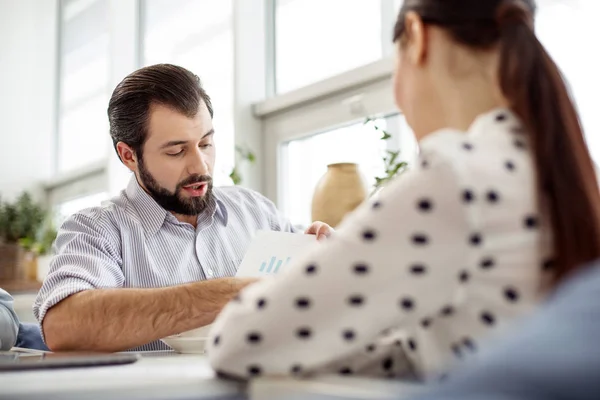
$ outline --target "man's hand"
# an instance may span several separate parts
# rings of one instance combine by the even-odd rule
[[[331,236],[334,231],[328,224],[318,221],[314,221],[305,232],[305,234],[310,234],[316,236],[317,240],[321,240]]]

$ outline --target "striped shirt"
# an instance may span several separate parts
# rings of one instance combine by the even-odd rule
[[[91,289],[104,288],[153,288],[170,286],[211,279],[234,276],[254,233],[260,229],[294,232],[293,226],[278,211],[273,203],[256,192],[240,187],[214,188],[212,201],[204,212],[198,216],[197,227],[179,221],[157,203],[139,185],[133,176],[128,187],[117,197],[98,207],[83,210],[70,217],[61,227],[55,243],[56,254],[51,263],[49,273],[34,303],[34,313],[40,325],[49,309],[72,294]],[[131,350],[140,351],[169,349],[163,342],[157,341]]]

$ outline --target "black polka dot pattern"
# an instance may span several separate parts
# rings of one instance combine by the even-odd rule
[[[534,216],[526,216],[524,220],[524,226],[528,229],[534,229],[538,227],[538,219]]]
[[[309,258],[292,271],[296,279],[284,280],[276,291],[269,285],[257,285],[252,290],[242,292],[243,305],[227,307],[223,314],[250,313],[256,319],[240,318],[227,325],[227,329],[238,328],[238,340],[222,329],[210,339],[210,350],[223,354],[226,350],[239,351],[238,363],[227,368],[251,375],[265,375],[278,371],[298,376],[307,375],[313,362],[311,348],[329,349],[339,361],[340,352],[359,351],[356,355],[370,360],[367,366],[380,376],[400,376],[405,360],[394,356],[398,353],[424,362],[415,365],[414,374],[421,374],[420,365],[439,367],[438,362],[455,357],[468,360],[487,344],[486,334],[493,334],[527,305],[532,294],[526,280],[534,268],[540,273],[551,268],[551,246],[546,246],[544,230],[550,228],[534,199],[537,193],[522,186],[523,182],[529,184],[535,166],[527,152],[519,152],[518,138],[531,151],[527,136],[510,134],[516,119],[508,111],[487,116],[492,122],[498,114],[504,123],[492,128],[505,130],[507,135],[469,135],[449,137],[441,144],[458,157],[459,165],[454,169],[452,157],[436,158],[435,149],[424,148],[420,162],[429,169],[414,171],[424,183],[409,181],[411,190],[400,193],[386,191],[368,202],[362,214],[356,216],[333,245],[307,254]],[[360,372],[354,362],[336,362],[331,358],[327,364],[331,372],[348,375]],[[519,238],[524,235],[536,244],[539,234],[542,245],[524,249]],[[274,343],[289,344],[278,354],[265,354]],[[380,325],[368,326],[372,317],[379,317]],[[464,297],[470,292],[483,294],[481,298]],[[467,163],[470,170],[465,172],[463,161]]]
[[[483,269],[488,270],[494,267],[495,266],[495,262],[493,258],[489,257],[486,257],[481,261],[480,266]]]
[[[365,275],[369,273],[369,267],[365,264],[355,264],[353,268],[355,274],[358,275]]]
[[[412,236],[412,241],[414,245],[419,246],[423,246],[428,244],[429,240],[426,234],[418,233]]]
[[[524,150],[526,149],[526,145],[524,141],[521,139],[516,139],[513,141],[513,145],[519,150]]]
[[[469,239],[470,244],[474,246],[478,246],[482,244],[483,240],[483,239],[480,233],[475,233],[471,235]]]
[[[266,307],[267,303],[266,299],[262,298],[261,298],[257,300],[257,308],[260,309],[264,309]]]
[[[440,312],[440,315],[444,317],[448,317],[453,315],[454,313],[454,309],[452,306],[448,305],[448,306],[443,307]]]
[[[361,295],[353,295],[348,298],[348,304],[351,306],[355,307],[362,306],[364,303],[364,297]]]
[[[464,190],[462,194],[462,198],[463,202],[468,203],[472,203],[475,199],[475,194],[470,190]]]
[[[296,332],[297,337],[301,339],[308,339],[312,336],[312,332],[310,328],[306,327],[300,327],[302,328],[298,328]]]
[[[506,114],[498,114],[495,118],[496,121],[499,122],[505,121],[507,118]]]
[[[256,377],[261,375],[262,371],[261,367],[257,365],[249,365],[247,368],[248,375],[252,377]]]
[[[420,199],[418,203],[418,209],[422,212],[429,212],[433,209],[433,205],[431,200],[427,199]]]
[[[311,300],[305,297],[301,297],[296,299],[295,304],[298,309],[304,310],[310,308],[311,304]]]
[[[409,338],[407,342],[410,350],[415,351],[417,350],[417,345],[416,341],[412,338]]]
[[[375,231],[371,229],[366,229],[368,230],[363,231],[362,236],[365,242],[371,242],[375,240],[377,235]]]
[[[494,325],[496,321],[495,317],[489,312],[485,311],[481,313],[480,317],[483,324],[490,326]]]
[[[302,373],[302,366],[299,364],[295,364],[290,367],[290,373],[293,375],[298,375]]]
[[[514,303],[518,301],[519,299],[519,295],[516,289],[509,287],[504,290],[504,296],[509,302]]]
[[[476,350],[476,346],[472,339],[467,337],[462,340],[462,342],[463,346],[468,349],[472,352],[475,352]]]
[[[429,167],[429,163],[426,159],[422,159],[424,160],[421,160],[421,166],[424,170],[425,169]]]
[[[486,193],[486,195],[487,201],[492,204],[495,204],[499,202],[500,198],[500,196],[498,192],[494,190],[491,190]]]
[[[247,335],[247,342],[251,344],[259,344],[262,340],[262,336],[260,333],[256,332],[252,332]]]
[[[382,366],[383,370],[388,371],[392,370],[393,366],[393,359],[390,357],[386,357],[382,362]]]
[[[415,276],[421,276],[425,274],[427,270],[426,266],[425,266],[421,264],[415,264],[410,267],[410,273]]]
[[[407,311],[411,311],[415,308],[415,304],[413,299],[409,298],[402,298],[400,301],[400,306],[403,310]]]
[[[355,331],[351,329],[347,329],[342,332],[342,334],[343,338],[347,341],[352,341],[355,339],[356,335]]]
[[[305,271],[307,275],[312,275],[316,274],[317,270],[317,266],[313,264],[311,264],[306,267]]]

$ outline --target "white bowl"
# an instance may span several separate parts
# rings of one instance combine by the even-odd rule
[[[204,354],[207,340],[207,338],[201,337],[177,337],[171,336],[160,340],[174,350],[179,353],[186,354]]]
[[[202,327],[190,330],[161,339],[163,342],[176,351],[180,353],[195,354],[204,354],[206,343],[211,326],[210,324]]]
[[[199,338],[197,337],[207,338],[212,325],[207,325],[202,327],[194,329],[177,334],[168,337],[183,338],[192,337]]]

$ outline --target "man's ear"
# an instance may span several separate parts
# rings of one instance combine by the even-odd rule
[[[133,172],[136,172],[138,169],[138,160],[134,150],[130,146],[123,142],[118,142],[116,146],[117,151],[120,158],[124,165]]]

